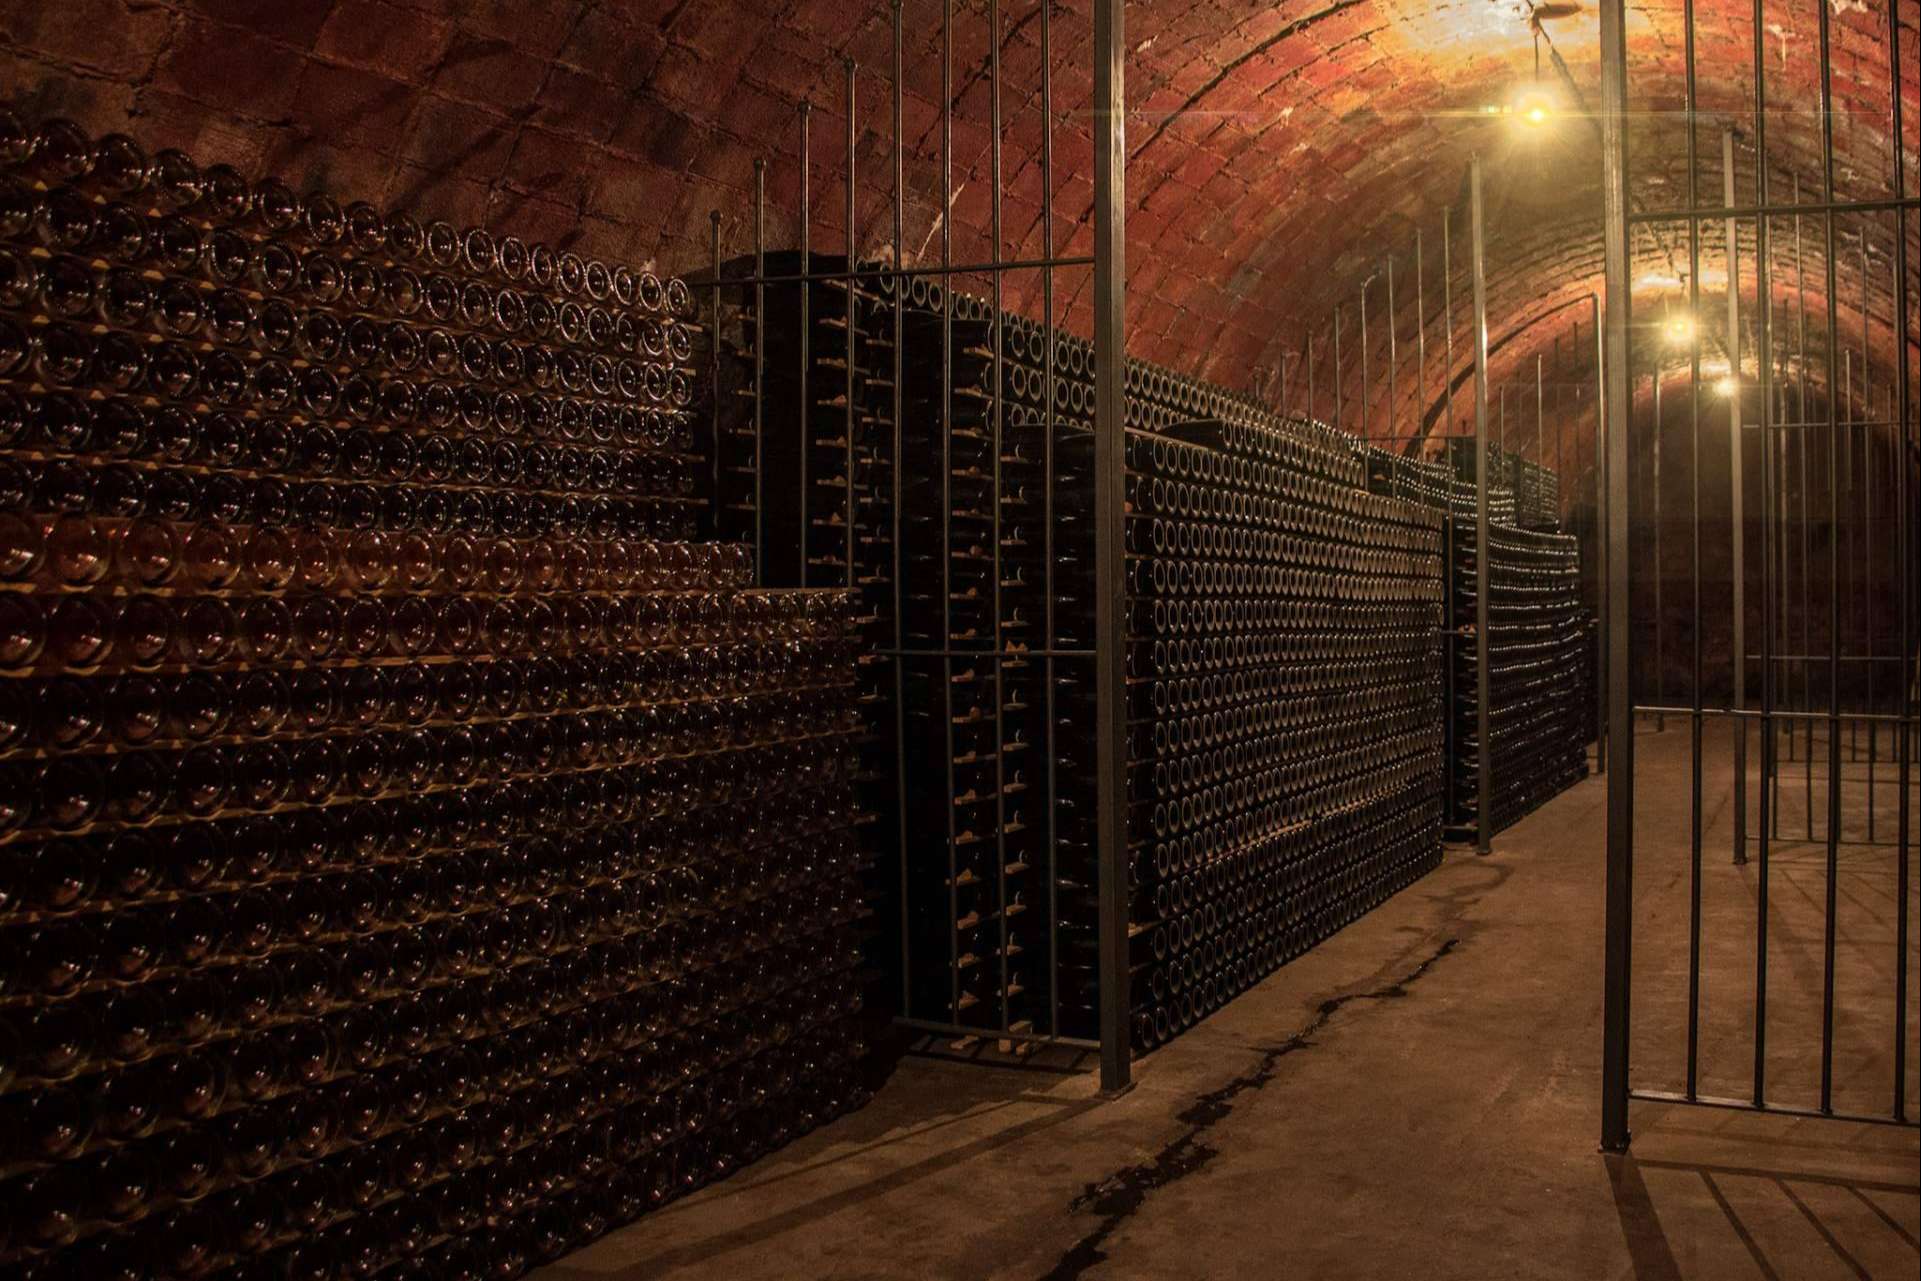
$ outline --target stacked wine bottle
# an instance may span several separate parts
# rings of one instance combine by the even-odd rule
[[[1491,831],[1506,827],[1585,775],[1592,673],[1589,615],[1580,601],[1578,543],[1559,531],[1559,482],[1555,472],[1489,443],[1489,476],[1503,478],[1487,492],[1492,555],[1490,589],[1490,733],[1493,738]],[[1447,664],[1448,824],[1451,837],[1472,840],[1478,829],[1478,691],[1475,637],[1477,580],[1475,464],[1472,439],[1449,441],[1446,460],[1428,463],[1371,447],[1367,462],[1370,489],[1445,512],[1448,597]]]
[[[1492,440],[1487,447],[1489,471],[1488,505],[1490,522],[1508,528],[1558,529],[1558,485],[1547,486],[1541,477],[1545,470]],[[1454,437],[1447,440],[1447,453],[1441,465],[1452,469],[1457,503],[1464,497],[1467,510],[1455,514],[1474,517],[1476,469],[1476,453],[1473,437]]]
[[[960,1027],[1022,1032],[1055,1030],[1057,1001],[1077,998],[1055,990],[1050,969],[1050,830],[1061,818],[1051,805],[1044,660],[1029,658],[1031,648],[1046,648],[1047,588],[1043,439],[1034,400],[1042,388],[1027,378],[1032,333],[973,298],[918,279],[895,281],[902,314],[901,459],[901,699],[905,829],[913,842],[905,876],[910,959],[905,987],[907,1016]]]
[[[1050,576],[1046,484],[1046,331],[923,276],[900,276],[863,262],[849,283],[845,258],[814,254],[805,262],[818,281],[804,289],[789,282],[803,263],[797,254],[770,254],[759,265],[776,283],[733,289],[732,418],[722,425],[723,518],[743,534],[756,532],[771,581],[845,584],[859,592],[863,637],[861,811],[874,817],[861,831],[878,870],[869,895],[906,932],[875,951],[898,981],[895,1009],[909,1019],[959,1028],[1051,1032],[1058,1022],[1050,979],[1051,827],[1059,823],[1070,846],[1086,806],[1057,805],[1047,741],[1047,679],[1046,636]],[[1057,335],[1054,432],[1071,430],[1088,415],[1086,343]],[[725,267],[728,278],[752,272],[741,260]]]
[[[781,251],[763,255],[760,269],[779,282],[749,289],[726,284],[720,375],[718,524],[722,536],[758,548],[762,584],[844,590],[853,603],[855,703],[860,713],[854,775],[865,902],[890,921],[898,917],[898,877],[894,874],[900,807],[892,625],[893,329],[874,314],[881,300],[870,280],[849,281],[844,258]],[[868,936],[868,958],[878,969],[891,969],[899,951],[897,937]],[[754,259],[725,264],[723,281],[753,275]],[[803,286],[795,281],[804,267],[828,279]]]
[[[1352,487],[1352,452],[1313,443],[1311,430],[1212,423],[1171,427],[1182,439],[1131,431],[1127,438],[1128,778],[1134,1037],[1144,1049],[1175,1035],[1262,976],[1349,922],[1439,862],[1442,765],[1439,702],[1440,530],[1432,513]]]
[[[1533,460],[1511,453],[1508,457],[1509,485],[1515,494],[1516,524],[1519,528],[1558,533],[1561,529],[1559,479],[1555,470]]]
[[[286,188],[51,120],[32,128],[0,115],[0,1191],[0,1268],[32,1278],[508,1278],[776,1146],[857,1100],[859,859],[853,832],[854,610],[845,592],[755,590],[748,548],[688,541],[703,503],[691,421],[699,327],[683,283]]]
[[[1505,828],[1587,774],[1585,745],[1591,713],[1587,680],[1587,616],[1580,602],[1578,544],[1572,536],[1489,525],[1489,723],[1492,796],[1488,830]],[[1474,637],[1479,557],[1475,522],[1457,517],[1451,521],[1448,578],[1452,634],[1449,822],[1463,838],[1471,835],[1479,826],[1478,659]]]
[[[757,516],[764,557],[840,575],[843,545],[880,653],[897,647],[868,699],[868,742],[899,747],[873,753],[874,778],[899,787],[899,825],[866,828],[882,865],[896,865],[900,947],[885,960],[900,978],[900,1012],[917,1027],[1094,1038],[1098,1033],[1099,854],[1095,824],[1092,490],[1093,353],[1090,344],[929,280],[862,266],[851,297],[856,336],[845,333],[844,260],[814,257],[811,301],[780,292],[799,259],[762,262],[773,283],[739,289],[740,413],[722,438],[742,443],[722,472],[741,478],[725,503],[744,531]],[[1278,416],[1248,398],[1133,360],[1124,370],[1126,424],[1153,432],[1208,418],[1232,435],[1199,453],[1263,471],[1258,495],[1224,471],[1178,482],[1210,502],[1267,504],[1258,564],[1246,513],[1209,525],[1218,548],[1151,548],[1149,526],[1183,519],[1138,504],[1129,523],[1129,607],[1140,627],[1126,659],[1135,687],[1129,851],[1135,1034],[1142,1049],[1159,1042],[1438,860],[1441,794],[1438,515],[1366,495],[1367,453],[1338,431]],[[1207,563],[1224,573],[1202,602],[1150,586],[1156,563],[1163,574]],[[1264,589],[1271,615],[1230,614],[1227,576],[1282,573]],[[1176,734],[1232,716],[1243,722],[1233,743],[1155,743],[1155,729]],[[1355,736],[1354,773],[1333,777],[1319,749],[1328,734]],[[1159,607],[1210,620],[1190,637],[1152,634]],[[1347,582],[1318,573],[1333,553],[1363,567]],[[1149,689],[1190,691],[1194,703],[1156,707]],[[1259,722],[1273,697],[1284,697],[1288,728]],[[750,439],[771,459],[755,498]],[[1220,806],[1231,789],[1236,809],[1195,819],[1195,804]],[[1238,764],[1231,782],[1192,772],[1222,769],[1230,751]],[[798,401],[812,426],[804,435],[785,425]],[[1139,504],[1157,475],[1139,459]],[[1166,787],[1155,835],[1155,787]]]
[[[1373,493],[1405,499],[1449,514],[1453,519],[1476,520],[1477,499],[1470,454],[1465,479],[1451,462],[1413,459],[1375,445],[1367,450],[1368,486]],[[1487,501],[1490,523],[1510,528],[1516,524],[1517,503],[1513,489],[1497,482],[1489,487]]]

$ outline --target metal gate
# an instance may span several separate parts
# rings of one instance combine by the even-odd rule
[[[1914,399],[1917,197],[1909,193],[1917,104],[1903,102],[1903,74],[1912,79],[1921,5],[1909,0],[1853,8],[1820,4],[1809,66],[1775,45],[1783,5],[1716,11],[1705,40],[1753,42],[1744,68],[1716,59],[1714,84],[1698,75],[1696,3],[1678,0],[1686,73],[1675,102],[1630,83],[1624,0],[1601,4],[1606,295],[1606,459],[1609,599],[1619,603],[1607,620],[1609,764],[1602,1145],[1627,1148],[1631,1099],[1915,1126],[1908,1100],[1912,818],[1916,740],[1915,503],[1918,488]],[[1688,795],[1685,1034],[1675,1079],[1642,1082],[1632,1068],[1637,713],[1648,720],[1660,751],[1680,753],[1657,735],[1686,726]],[[1837,1000],[1837,941],[1855,955],[1868,941],[1846,936],[1836,893],[1844,857],[1851,874],[1893,884],[1894,917],[1891,983],[1881,986],[1884,952],[1867,991]],[[1731,935],[1750,965],[1739,1024],[1753,1042],[1731,1091],[1705,1089],[1703,948],[1727,954]],[[1885,1105],[1837,1104],[1836,1017],[1869,1008],[1893,1025],[1888,1051],[1864,1062]],[[1791,909],[1820,920],[1819,948],[1775,959],[1819,974],[1818,997],[1769,980],[1770,933]],[[1851,66],[1883,60],[1888,86],[1886,106],[1836,108],[1837,48],[1845,43]],[[1819,1043],[1769,1044],[1771,991],[1785,988],[1819,1016]],[[1668,561],[1655,554],[1653,593],[1638,581],[1628,541],[1651,517],[1656,549],[1665,523]],[[1730,844],[1709,841],[1721,796],[1728,800]],[[1704,894],[1732,901],[1752,915],[1704,913]],[[1776,1084],[1795,1070],[1808,1073],[1809,1098]],[[1703,309],[1718,272],[1726,308]],[[1631,493],[1651,461],[1651,493]],[[1676,516],[1676,467],[1689,483]],[[1685,555],[1685,583],[1665,568]],[[1825,895],[1804,893],[1817,868]],[[1727,791],[1714,782],[1729,760]]]

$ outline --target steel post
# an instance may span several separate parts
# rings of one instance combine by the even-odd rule
[[[1625,607],[1607,617],[1607,647],[1621,676],[1607,695],[1612,762],[1607,791],[1606,925],[1601,1146],[1608,1151],[1625,1152],[1631,1139],[1628,1120],[1633,841],[1633,746],[1630,683],[1625,677],[1631,636]],[[1606,407],[1604,441],[1609,483],[1605,485],[1610,539],[1623,539],[1627,525],[1628,473],[1627,402],[1629,291],[1625,111],[1626,79],[1625,0],[1601,0],[1601,21],[1604,245],[1607,300],[1603,369]],[[1625,548],[1612,548],[1606,563],[1614,598],[1626,602],[1628,569]]]
[[[1127,966],[1128,897],[1125,799],[1123,547],[1125,288],[1125,121],[1123,0],[1094,0],[1095,301],[1094,334],[1096,579],[1097,773],[1097,827],[1099,850],[1099,1015],[1102,1089],[1112,1094],[1130,1085]]]
[[[1725,222],[1727,277],[1727,329],[1725,340],[1729,363],[1729,408],[1731,571],[1733,641],[1731,663],[1732,707],[1746,707],[1746,653],[1744,476],[1741,422],[1743,395],[1741,380],[1738,224],[1731,216]],[[1734,719],[1733,830],[1733,862],[1746,864],[1747,738],[1747,718]],[[1724,203],[1731,208],[1735,205],[1734,136],[1731,128],[1723,131],[1722,142]]]
[[[1492,822],[1492,744],[1490,730],[1490,698],[1489,595],[1491,555],[1488,510],[1488,361],[1482,179],[1481,161],[1477,154],[1470,160],[1470,211],[1476,423],[1475,451],[1476,483],[1476,729],[1478,750],[1476,836],[1478,853],[1491,852]]]

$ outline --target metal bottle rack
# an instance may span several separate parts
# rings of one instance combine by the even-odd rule
[[[1092,359],[1090,346],[962,293],[946,299],[940,283],[830,256],[762,255],[762,274],[812,276],[814,286],[725,286],[721,336],[738,358],[722,378],[721,530],[756,543],[766,583],[850,585],[862,593],[866,639],[863,832],[898,948],[880,944],[871,956],[892,973],[900,1023],[930,1033],[1085,1047],[1097,1045],[1098,868],[1093,761]],[[1408,810],[1306,812],[1241,820],[1239,848],[1185,863],[1153,829],[1155,731],[1174,714],[1132,701],[1175,672],[1156,666],[1145,488],[1155,479],[1143,456],[1128,464],[1127,583],[1129,969],[1135,1045],[1153,1045],[1439,861],[1440,684],[1429,697],[1432,744],[1409,752]],[[1203,419],[1220,435],[1187,450],[1298,481],[1290,512],[1369,503],[1367,516],[1433,529],[1432,602],[1441,602],[1440,518],[1365,492],[1366,452],[1349,437],[1143,362],[1128,361],[1123,380],[1130,443]],[[1406,849],[1363,876],[1346,866],[1390,818],[1411,828]],[[1297,695],[1321,697],[1318,648],[1295,654]],[[1304,608],[1293,627],[1342,627]],[[1207,680],[1234,676],[1214,653]],[[742,262],[723,265],[721,280],[748,273]],[[1216,477],[1208,491],[1234,497],[1235,487]],[[1303,796],[1323,782],[1302,776]]]

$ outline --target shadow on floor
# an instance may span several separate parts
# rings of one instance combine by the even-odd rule
[[[1805,1255],[1792,1263],[1777,1259],[1728,1195],[1725,1184],[1730,1180],[1756,1180],[1772,1188],[1788,1203],[1825,1246],[1839,1270],[1865,1279],[1876,1274],[1861,1260],[1885,1253],[1880,1242],[1859,1241],[1864,1223],[1877,1235],[1883,1228],[1901,1239],[1909,1251],[1921,1254],[1921,1244],[1914,1232],[1869,1193],[1900,1197],[1921,1197],[1921,1183],[1839,1176],[1814,1171],[1696,1161],[1636,1158],[1632,1155],[1603,1154],[1613,1200],[1637,1281],[1679,1281],[1686,1274],[1676,1257],[1642,1171],[1688,1172],[1699,1177],[1699,1185],[1761,1276],[1772,1279],[1797,1276],[1806,1265]],[[1872,1218],[1850,1226],[1819,1210],[1806,1195],[1810,1187],[1843,1191]],[[1683,1192],[1669,1201],[1689,1199]]]
[[[1603,1154],[1615,1207],[1633,1264],[1634,1276],[1640,1281],[1680,1281],[1682,1275],[1640,1172],[1640,1163],[1630,1154],[1619,1155]]]
[[[760,1177],[710,1187],[696,1198],[676,1203],[641,1221],[642,1228],[664,1227],[681,1212],[711,1218],[731,1200],[747,1196],[761,1202],[778,1199],[778,1186],[847,1164],[855,1167],[846,1186],[722,1231],[699,1235],[651,1254],[636,1254],[624,1258],[618,1276],[651,1277],[705,1262],[731,1251],[756,1248],[775,1238],[942,1173],[967,1162],[1070,1122],[1107,1101],[1098,1095],[1073,1100],[1024,1095],[904,1129],[888,1124],[872,1107],[835,1123],[836,1154],[813,1160],[808,1139],[787,1149],[781,1167]],[[1019,1103],[1047,1105],[1052,1112],[1013,1124],[996,1126],[970,1142],[943,1149],[911,1164],[888,1166],[875,1177],[862,1178],[858,1168],[883,1151],[959,1123],[979,1124],[981,1118]],[[572,1270],[565,1260],[542,1275],[555,1279],[603,1273]],[[848,1125],[866,1119],[870,1126]],[[880,1131],[863,1135],[860,1128]]]

